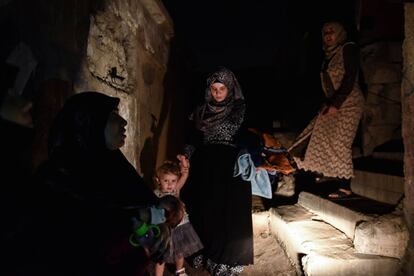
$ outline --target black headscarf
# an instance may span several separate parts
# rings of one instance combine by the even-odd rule
[[[66,187],[60,183],[54,188],[67,190],[76,197],[99,201],[104,204],[124,206],[129,204],[136,205],[147,205],[156,202],[155,196],[120,150],[111,150],[106,147],[104,133],[107,121],[111,112],[116,109],[120,99],[96,92],[84,92],[74,95],[68,99],[53,124],[49,141],[50,165],[55,168],[68,174],[73,180]]]
[[[84,92],[75,95],[68,99],[61,111],[59,113],[52,128],[49,143],[49,151],[51,155],[58,154],[63,151],[70,153],[75,153],[92,154],[106,150],[104,131],[110,113],[117,108],[119,102],[118,98],[112,97],[96,92]]]
[[[221,123],[228,118],[228,117],[234,109],[244,104],[244,99],[241,88],[233,72],[224,67],[219,67],[219,69],[211,74],[207,78],[205,94],[205,103],[199,106],[193,114],[193,118],[195,121],[197,129],[198,129],[204,132]],[[214,83],[222,83],[228,88],[228,94],[226,99],[221,102],[215,101],[211,94],[210,86]]]

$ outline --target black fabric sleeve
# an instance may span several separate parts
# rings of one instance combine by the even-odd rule
[[[343,51],[343,55],[345,71],[340,87],[332,93],[332,97],[327,99],[327,104],[339,108],[353,89],[354,84],[358,73],[359,63],[359,54],[357,46],[354,44],[345,44]],[[333,85],[328,77],[330,84],[328,89],[333,89]]]
[[[182,154],[186,155],[189,160],[193,154],[199,146],[202,140],[203,134],[202,132],[195,127],[195,123],[193,119],[188,119],[185,123],[185,143],[182,149]]]

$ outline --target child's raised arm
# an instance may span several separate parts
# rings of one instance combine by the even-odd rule
[[[178,156],[177,154],[177,158],[180,162],[179,163],[181,172],[181,176],[178,180],[177,185],[177,190],[181,190],[181,189],[184,185],[187,179],[189,174],[189,170],[190,164],[189,159],[184,155],[179,154]]]

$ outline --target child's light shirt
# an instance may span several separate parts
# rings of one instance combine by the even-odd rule
[[[155,189],[154,192],[155,195],[159,198],[160,198],[167,195],[172,195],[178,198],[179,198],[179,192],[178,190],[174,190],[171,192],[164,192],[159,189]]]

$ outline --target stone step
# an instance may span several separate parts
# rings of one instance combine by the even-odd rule
[[[373,152],[372,155],[373,158],[378,159],[383,159],[393,161],[403,161],[404,155],[404,153],[402,152]]]
[[[376,147],[372,153],[372,157],[376,159],[384,159],[392,161],[403,161],[404,153],[404,149],[403,140],[401,139],[394,139]]]
[[[327,199],[322,198],[316,195],[306,192],[300,192],[298,200],[298,204],[316,214],[323,220],[341,231],[346,234],[349,239],[353,240],[355,231],[356,224],[361,221],[366,221],[371,219],[371,217],[360,212],[352,210]]]
[[[373,172],[355,169],[354,172],[354,177],[351,182],[351,190],[355,193],[362,196],[385,203],[397,205],[402,198],[404,194],[404,177],[402,176],[386,174],[378,172]]]
[[[404,255],[408,242],[409,237],[409,233],[401,210],[389,214],[376,217],[369,221],[365,221],[358,223],[355,230],[354,241],[353,240],[355,251],[366,254],[372,254],[402,259]]]
[[[331,200],[306,192],[300,192],[297,204],[315,214],[325,222],[342,232],[352,241],[355,248],[359,253],[371,254],[399,258],[403,256],[405,247],[408,240],[408,232],[403,219],[402,213],[400,209],[395,209],[393,205],[385,204],[358,196],[354,196],[338,200]]]
[[[357,253],[353,246],[353,242],[345,234],[329,224],[323,221],[323,218],[312,212],[297,203],[296,205],[288,205],[270,209],[270,230],[285,249],[287,254],[295,267],[298,275],[362,275],[366,276],[371,275],[395,275],[399,268],[399,258],[383,257],[377,255]]]
[[[369,157],[364,157],[353,159],[354,167],[354,177],[351,182],[351,188],[354,193],[380,202],[397,205],[403,196],[404,194],[404,181],[403,162],[400,160],[382,159],[371,156]]]
[[[403,161],[399,160],[394,160],[375,158],[370,156],[368,157],[361,157],[353,159],[353,165],[355,170],[365,171],[383,174],[386,175],[390,175],[404,177],[403,165]]]

